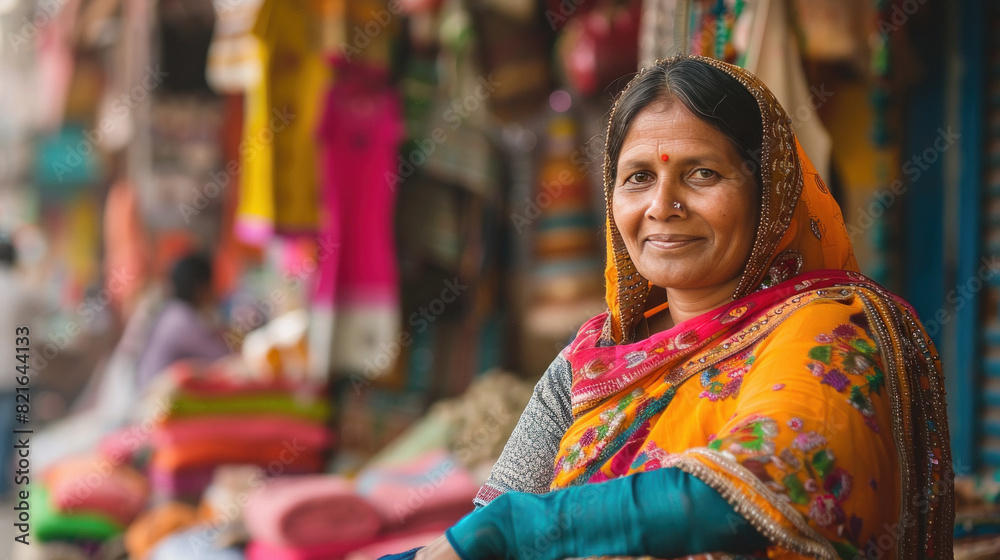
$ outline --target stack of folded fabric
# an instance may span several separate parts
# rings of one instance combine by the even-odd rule
[[[228,464],[260,465],[270,475],[313,473],[321,470],[324,451],[330,444],[330,435],[324,423],[330,411],[321,386],[275,378],[265,380],[235,375],[224,361],[204,367],[189,361],[172,365],[165,378],[169,388],[161,401],[165,403],[160,422],[151,437],[153,451],[149,467],[149,473],[156,498],[196,500],[208,485],[217,466]]]
[[[149,494],[148,484],[144,477],[129,466],[115,464],[99,454],[66,459],[53,465],[43,473],[42,484],[28,487],[32,538],[34,543],[64,543],[85,552],[96,550],[106,541],[121,534],[145,507]]]
[[[378,511],[390,533],[395,537],[404,534],[447,529],[474,508],[472,501],[481,486],[451,453],[441,450],[433,450],[408,463],[367,468],[359,476],[356,484],[358,493],[366,498]]]
[[[374,507],[358,495],[349,481],[338,476],[306,476],[276,479],[249,500],[244,511],[244,521],[252,540],[247,550],[247,558],[261,560],[284,559],[341,558],[348,552],[375,542],[383,523]]]
[[[402,539],[427,543],[470,511],[478,486],[466,470],[449,456],[441,452],[435,452],[406,466],[381,468],[363,473],[355,484],[338,476],[289,477],[273,481],[248,501],[244,513],[244,521],[252,540],[246,551],[247,560],[323,560],[344,558],[348,553],[370,550],[372,545]]]

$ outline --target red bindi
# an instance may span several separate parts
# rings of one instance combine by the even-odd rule
[[[662,154],[661,157],[662,161],[666,162],[667,161],[669,160],[669,156],[666,154]]]

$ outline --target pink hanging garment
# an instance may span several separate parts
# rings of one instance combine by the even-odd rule
[[[319,131],[321,150],[321,199],[323,204],[317,259],[319,263],[315,294],[311,349],[314,370],[322,372],[337,371],[364,372],[367,377],[384,372],[397,357],[393,347],[398,335],[400,310],[393,219],[395,194],[393,182],[387,178],[396,171],[398,145],[404,134],[400,99],[389,83],[387,70],[360,62],[336,61],[337,81],[328,93]]]
[[[107,194],[103,219],[105,250],[105,286],[111,298],[111,305],[124,321],[129,317],[146,283],[150,266],[148,251],[149,242],[140,214],[138,195],[132,182],[122,180],[113,184]]]

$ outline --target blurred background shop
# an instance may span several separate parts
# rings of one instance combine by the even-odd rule
[[[227,558],[372,558],[427,539],[465,514],[542,372],[584,320],[603,310],[603,128],[612,97],[641,65],[682,51],[744,65],[764,80],[787,109],[801,142],[839,201],[864,273],[912,302],[938,344],[946,370],[955,472],[962,477],[958,549],[1000,551],[1000,516],[990,510],[1000,488],[1000,248],[1000,7],[983,1],[889,0],[0,0],[0,232],[17,250],[16,276],[34,303],[28,359],[31,392],[33,557],[174,558],[185,542],[201,539]],[[288,530],[305,510],[343,520],[342,531]],[[263,489],[262,478],[292,475],[296,483]],[[175,263],[186,257],[205,264],[179,272]],[[170,299],[183,282],[190,297]]]

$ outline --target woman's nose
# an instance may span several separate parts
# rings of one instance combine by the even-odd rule
[[[658,180],[656,188],[650,190],[646,213],[647,219],[664,221],[676,216],[679,217],[684,214],[684,204],[679,198],[678,189],[667,180]]]

